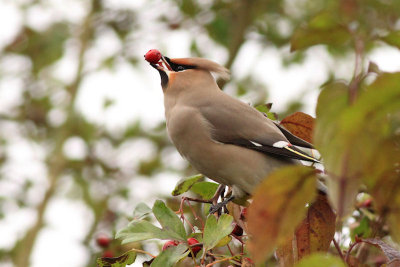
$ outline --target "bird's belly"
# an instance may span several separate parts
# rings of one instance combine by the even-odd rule
[[[211,128],[208,122],[197,112],[194,109],[186,107],[178,107],[169,111],[169,115],[167,121],[167,128],[172,141],[181,155],[188,160],[193,167],[206,176],[220,183],[238,188],[245,193],[251,194],[256,186],[273,170],[282,166],[294,163],[290,161],[284,161],[247,148],[235,145],[218,143],[210,137]]]
[[[187,153],[185,156],[190,163],[195,168],[201,173],[217,182],[227,185],[236,187],[242,191],[242,194],[246,193],[251,194],[257,185],[261,183],[273,170],[285,165],[294,163],[290,161],[283,161],[266,155],[259,152],[238,146],[227,144],[223,144],[213,143],[215,144],[208,145],[206,149],[198,148],[200,151],[204,151],[202,155],[195,153]]]

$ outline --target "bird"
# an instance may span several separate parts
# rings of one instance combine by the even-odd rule
[[[202,58],[170,58],[162,55],[158,50],[152,49],[145,56],[151,66],[159,72],[164,99],[166,126],[169,137],[179,153],[200,173],[220,184],[231,187],[232,191],[231,199],[245,199],[249,197],[257,186],[272,172],[281,167],[296,164],[301,164],[300,161],[319,162],[317,159],[307,154],[297,147],[313,149],[311,144],[297,137],[276,122],[268,118],[264,114],[247,104],[227,94],[219,88],[213,74],[219,75],[223,79],[229,79],[230,73],[226,68],[210,60]]]

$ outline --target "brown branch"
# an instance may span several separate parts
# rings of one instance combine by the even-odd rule
[[[349,258],[352,251],[355,246],[361,242],[355,241],[357,242],[352,243],[349,248],[346,254],[345,261],[345,262],[349,264]]]

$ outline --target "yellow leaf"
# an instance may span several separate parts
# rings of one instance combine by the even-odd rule
[[[283,242],[292,235],[297,225],[304,217],[306,210],[306,204],[311,202],[314,198],[316,189],[316,178],[314,169],[303,166],[290,166],[278,170],[268,176],[262,184],[258,186],[254,193],[253,201],[249,208],[247,225],[249,234],[251,238],[249,244],[249,249],[253,257],[256,262],[261,262],[271,254],[276,246]]]

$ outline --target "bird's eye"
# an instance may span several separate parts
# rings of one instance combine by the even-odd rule
[[[177,69],[177,71],[183,71],[185,68],[182,66],[178,66]]]

